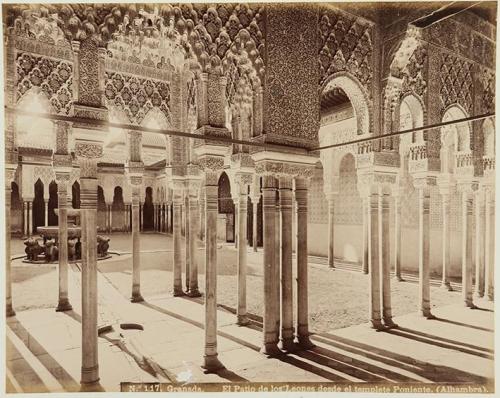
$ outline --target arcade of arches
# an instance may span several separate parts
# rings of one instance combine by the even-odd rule
[[[82,301],[82,385],[91,388],[98,383],[96,248],[91,243],[98,233],[113,236],[129,235],[133,266],[129,284],[131,302],[143,302],[148,293],[141,286],[141,244],[156,233],[172,239],[172,296],[204,297],[205,323],[204,369],[215,372],[222,367],[217,350],[217,245],[223,243],[237,250],[237,324],[248,325],[246,302],[247,255],[262,252],[262,352],[271,356],[311,347],[308,310],[308,258],[322,256],[330,269],[347,266],[368,277],[367,321],[378,331],[398,326],[392,320],[391,292],[399,281],[418,276],[419,313],[433,319],[430,285],[436,278],[445,289],[460,288],[464,305],[475,309],[477,300],[494,301],[495,127],[493,117],[461,123],[447,123],[494,111],[496,5],[486,4],[463,10],[446,9],[446,18],[430,21],[435,3],[412,5],[403,16],[397,6],[355,8],[352,4],[337,3],[305,6],[241,4],[123,5],[4,5],[6,198],[7,232],[13,239],[37,237],[39,226],[59,226],[59,241],[67,240],[67,209],[79,209],[83,240],[81,277]],[[67,252],[58,259],[60,312],[70,310]],[[15,316],[16,302],[11,285],[11,243],[7,242],[7,317]],[[198,286],[198,249],[204,248],[205,286]],[[380,135],[440,123],[444,126],[376,139]],[[361,138],[368,140],[331,148]]]

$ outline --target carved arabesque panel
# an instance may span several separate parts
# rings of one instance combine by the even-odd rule
[[[472,115],[473,101],[473,92],[472,63],[452,55],[443,53],[441,56],[441,66],[439,74],[440,82],[440,97],[442,106],[441,113],[449,106],[456,103],[460,104],[470,115]]]

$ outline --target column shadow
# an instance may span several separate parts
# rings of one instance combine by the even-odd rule
[[[478,330],[495,333],[493,329],[491,329],[479,326],[473,325],[468,324],[443,318],[437,317],[436,318],[432,320],[441,322],[446,323],[447,323],[459,326],[462,326]]]
[[[328,333],[319,333],[312,336],[313,339],[340,349],[378,361],[394,367],[399,368],[424,378],[430,381],[442,383],[447,382],[471,382],[481,384],[488,382],[488,378],[480,376],[454,368],[442,365],[436,365],[431,363],[418,360],[414,358],[393,352],[371,345],[355,341]]]
[[[16,326],[10,328],[13,332],[23,343],[26,347],[52,375],[62,386],[67,392],[76,392],[80,390],[80,384],[63,368],[59,362],[54,359],[48,352],[34,337],[24,326],[19,320],[15,325]]]

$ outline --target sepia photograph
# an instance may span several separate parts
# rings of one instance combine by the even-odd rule
[[[396,394],[495,394],[495,385],[495,155],[495,121],[497,1],[166,3],[93,3],[84,1],[63,3],[2,2],[2,159],[4,184],[1,250],[5,263],[0,272],[5,312],[2,318],[0,397],[39,393],[84,396],[130,393],[247,393],[283,393],[307,398],[307,393]]]

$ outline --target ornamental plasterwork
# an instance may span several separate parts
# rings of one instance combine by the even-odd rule
[[[266,162],[260,162],[256,164],[255,169],[255,173],[262,175],[285,176],[290,176],[307,178],[311,178],[313,175],[315,165],[302,165],[290,163],[280,162],[264,161]]]
[[[116,108],[124,112],[128,116],[128,121],[132,124],[141,124],[149,111],[156,107],[163,113],[169,122],[171,122],[170,105],[170,86],[169,82],[143,78],[117,72],[105,72],[105,102],[108,107]]]
[[[416,48],[402,73],[403,77],[401,92],[404,95],[410,92],[422,97],[426,94],[427,88],[427,70],[428,72],[427,63],[427,49],[425,45],[421,45]]]
[[[36,181],[40,179],[46,188],[53,180],[55,180],[55,175],[54,171],[52,167],[38,167],[38,166],[34,168],[33,176],[33,180],[31,181]]]
[[[483,112],[494,112],[495,104],[495,74],[491,71],[487,69],[484,69],[481,74],[482,89],[482,106]]]
[[[39,87],[44,94],[48,99],[54,110],[58,113],[69,114],[73,97],[72,88],[72,63],[67,61],[51,59],[43,56],[38,56],[26,53],[18,52],[16,59],[16,99],[18,103],[26,93],[33,87]]]
[[[77,157],[89,158],[97,158],[102,157],[103,153],[103,149],[101,144],[95,144],[78,142],[76,143],[75,144],[75,153]]]
[[[332,74],[341,71],[348,71],[358,78],[361,83],[371,92],[370,88],[373,78],[373,63],[372,24],[362,19],[340,11],[328,8],[323,8],[320,13],[319,32],[319,43],[320,85]]]
[[[468,114],[472,116],[473,98],[473,94],[472,63],[449,54],[441,53],[441,65],[439,73],[439,77],[441,86],[440,91],[440,96],[442,107],[442,113],[449,106],[455,103],[461,104]]]

